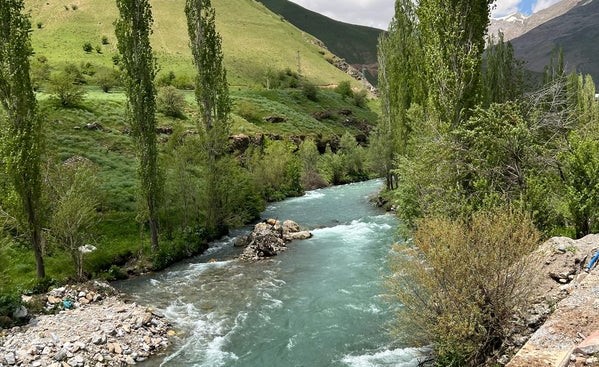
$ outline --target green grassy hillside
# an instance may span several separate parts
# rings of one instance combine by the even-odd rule
[[[358,66],[367,66],[367,71],[372,74],[367,76],[370,81],[376,83],[375,69],[373,65],[377,64],[377,50],[378,38],[383,31],[379,29],[340,22],[304,8],[288,0],[258,0],[272,11],[280,15],[299,28],[321,40],[331,52],[345,59],[348,63]]]
[[[316,45],[313,37],[301,31],[254,0],[214,0],[214,4],[217,14],[217,29],[223,37],[223,50],[230,83],[234,85],[249,86],[263,83],[267,72],[289,68],[297,71],[299,54],[302,74],[314,83],[322,85],[334,84],[351,79],[326,61],[324,51]],[[113,23],[118,16],[114,0],[72,0],[68,2],[53,0],[26,0],[27,7],[31,10],[33,28],[32,41],[36,53],[47,57],[50,65],[58,65],[68,62],[80,63],[87,62],[98,65],[111,66],[113,56],[117,54]],[[155,22],[152,42],[162,73],[173,71],[178,75],[193,75],[184,10],[185,0],[153,0],[152,5]],[[83,44],[89,41],[95,49],[88,53],[83,50]],[[109,44],[101,43],[105,35]]]

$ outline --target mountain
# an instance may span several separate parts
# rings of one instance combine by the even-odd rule
[[[254,0],[213,0],[217,16],[217,29],[223,37],[223,50],[230,83],[235,86],[251,86],[263,83],[269,71],[274,72],[285,69],[298,70],[298,60],[303,74],[316,84],[324,85],[335,84],[342,80],[351,80],[347,75],[328,62],[326,58],[331,58],[330,52],[319,46],[319,41],[309,34],[298,29]],[[77,64],[88,63],[96,65],[111,66],[113,57],[117,54],[113,23],[118,13],[114,0],[75,0],[67,2],[52,0],[25,0],[26,6],[31,12],[33,28],[32,41],[36,54],[45,56],[52,67],[70,62]],[[194,74],[188,42],[187,27],[184,11],[185,0],[151,0],[154,19],[152,42],[162,74],[173,70],[177,76],[185,75],[191,78]],[[84,52],[83,46],[88,41],[97,50],[88,53]]]
[[[288,0],[258,0],[273,12],[280,15],[292,24],[322,41],[331,52],[343,58],[356,69],[366,71],[365,75],[371,83],[376,83],[376,76],[378,68],[377,51],[378,37],[385,31],[375,28],[350,24],[334,20],[325,16],[302,7]]]
[[[515,13],[504,17],[491,19],[490,27],[488,28],[489,34],[494,35],[501,31],[504,35],[504,40],[510,40],[518,37],[543,24],[550,20],[560,16],[564,14],[584,1],[578,0],[563,0],[543,10],[537,12],[528,17],[520,13]]]
[[[588,0],[577,2],[570,10],[539,25],[522,35],[512,40],[516,56],[526,62],[526,68],[535,72],[542,72],[545,65],[549,63],[552,51],[557,46],[562,48],[567,70],[591,74],[596,83],[599,79],[599,1]],[[572,1],[565,0],[555,5],[564,9],[571,5]]]

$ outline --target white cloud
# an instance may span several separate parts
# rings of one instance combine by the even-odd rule
[[[359,24],[383,29],[387,29],[388,25],[394,14],[394,0],[355,0],[333,1],[311,0],[290,0],[306,8],[317,12],[334,19],[354,24]]]
[[[535,13],[539,11],[547,8],[559,2],[561,0],[537,0],[534,4],[532,8],[532,12]]]
[[[509,15],[518,12],[520,3],[521,4],[522,0],[497,0],[494,5],[492,11],[492,17],[497,18]]]

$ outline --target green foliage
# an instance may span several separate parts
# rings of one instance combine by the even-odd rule
[[[398,315],[396,332],[406,340],[418,345],[433,343],[438,365],[451,366],[481,366],[490,353],[494,352],[509,332],[514,322],[513,313],[527,303],[534,288],[535,259],[528,256],[538,247],[540,235],[527,215],[508,209],[496,209],[491,211],[475,212],[470,219],[450,220],[440,216],[428,217],[418,221],[412,244],[395,245],[395,254],[391,261],[394,276],[388,279],[389,290],[402,306],[398,310]]]
[[[77,107],[81,105],[85,97],[85,90],[80,85],[76,84],[71,75],[66,72],[59,72],[51,75],[49,82],[48,91],[61,107]]]
[[[91,53],[93,49],[91,42],[85,42],[82,47],[85,52],[87,53]]]
[[[493,36],[489,40],[489,45],[486,50],[483,66],[482,81],[483,99],[485,106],[495,103],[501,103],[516,100],[523,95],[524,81],[523,63],[515,58],[513,47],[510,42],[505,42],[501,32],[497,41]]]
[[[37,115],[37,103],[31,82],[29,58],[32,54],[30,39],[30,21],[24,13],[24,5],[22,0],[9,0],[0,2],[0,103],[7,114],[7,122],[1,125],[2,168],[12,180],[12,187],[18,198],[18,209],[15,215],[19,222],[20,228],[27,236],[33,248],[36,260],[38,278],[45,278],[45,269],[42,253],[42,227],[41,178],[42,132],[41,120]]]
[[[351,85],[352,84],[348,81],[341,81],[335,88],[335,92],[341,95],[341,96],[349,98],[353,97],[353,93],[354,95]]]
[[[98,72],[95,75],[94,79],[96,84],[101,88],[104,93],[108,93],[114,88],[120,85],[120,75],[118,71],[114,69],[103,68]]]
[[[96,211],[100,204],[98,196],[99,188],[98,182],[91,162],[77,158],[68,161],[57,167],[52,177],[50,186],[52,201],[52,216],[50,222],[50,234],[55,244],[70,254],[76,268],[78,278],[83,280],[83,252],[81,248],[94,240],[94,230],[99,220]]]
[[[328,186],[328,184],[320,174],[318,167],[319,167],[320,155],[316,145],[313,140],[304,140],[300,146],[298,153],[298,157],[302,165],[301,184],[305,190],[312,190]]]
[[[275,89],[298,88],[301,84],[301,79],[300,75],[296,72],[293,71],[289,68],[288,68],[274,72],[269,69],[266,75],[266,83],[265,87],[268,89]]]
[[[47,59],[43,56],[38,56],[32,60],[31,65],[31,81],[35,90],[37,91],[41,89],[44,84],[50,80],[51,69]]]
[[[424,67],[424,83],[427,87],[428,100],[441,122],[451,127],[455,127],[468,118],[470,111],[477,103],[481,62],[481,58],[485,45],[484,39],[489,21],[490,10],[493,0],[424,0],[419,2],[416,12],[419,20],[418,27],[423,49],[423,57],[421,61]]]
[[[293,153],[294,147],[292,144],[281,141],[266,141],[263,153],[257,150],[252,153],[249,165],[257,187],[260,192],[262,197],[269,201],[276,201],[281,200],[288,196],[300,196],[303,192],[301,181],[301,164],[297,158]]]
[[[0,294],[0,328],[8,328],[12,326],[14,321],[12,319],[13,312],[22,304],[20,296],[17,294]]]
[[[159,247],[158,236],[158,215],[159,205],[162,188],[158,163],[158,152],[156,138],[156,93],[154,82],[157,68],[150,42],[151,27],[153,22],[150,4],[147,0],[117,0],[117,6],[119,10],[119,18],[115,24],[115,30],[118,43],[118,48],[122,58],[122,64],[126,90],[128,98],[129,116],[133,135],[137,144],[137,152],[139,159],[139,171],[143,204],[142,216],[148,219],[151,235],[151,245],[154,252],[158,251]]]
[[[305,80],[302,84],[302,92],[306,98],[310,100],[315,102],[318,101],[318,93],[319,91],[317,86],[310,82],[306,81]]]
[[[103,45],[108,45],[110,43],[109,40],[108,36],[104,35],[103,35],[101,39],[102,46]]]
[[[570,148],[561,155],[560,160],[563,165],[564,178],[567,196],[567,202],[574,224],[576,231],[576,236],[580,238],[598,229],[599,225],[599,144],[596,139],[588,138],[583,138],[575,135],[570,138]]]
[[[185,114],[184,111],[186,106],[186,102],[183,94],[173,86],[167,86],[159,89],[157,99],[157,107],[159,112],[161,112],[167,116],[175,118],[185,118]]]
[[[358,107],[363,108],[367,107],[368,96],[368,92],[364,89],[363,89],[353,94],[353,104]]]
[[[207,201],[206,224],[209,233],[219,233],[225,225],[225,214],[222,208],[225,200],[221,188],[225,183],[229,174],[227,170],[228,165],[220,162],[226,154],[231,123],[230,119],[231,103],[228,87],[226,72],[223,62],[222,43],[221,37],[215,29],[215,11],[211,4],[210,0],[187,0],[185,8],[192,54],[197,73],[195,93],[200,112],[199,128],[202,139],[202,147],[205,159],[207,176],[205,197]]]

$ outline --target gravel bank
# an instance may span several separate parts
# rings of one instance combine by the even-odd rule
[[[119,297],[114,289],[105,283],[94,282],[86,285],[72,286],[55,289],[42,297],[41,302],[45,302],[45,309],[56,314],[34,316],[27,325],[6,330],[0,330],[0,367],[17,366],[34,366],[69,367],[94,366],[98,367],[134,365],[163,350],[168,346],[168,337],[175,334],[161,314],[132,303],[127,303]]]

